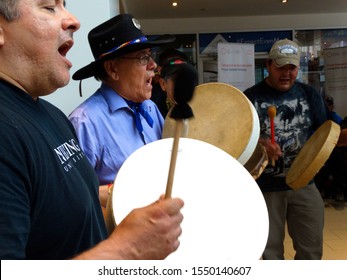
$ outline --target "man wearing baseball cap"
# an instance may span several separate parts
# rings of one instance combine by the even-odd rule
[[[269,75],[262,81],[245,91],[246,95],[254,105],[258,113],[261,127],[261,132],[259,142],[265,146],[269,159],[273,159],[275,165],[268,165],[262,174],[257,180],[267,205],[269,216],[269,235],[267,244],[263,254],[263,259],[284,259],[284,249],[285,227],[287,222],[289,234],[293,241],[293,246],[296,252],[294,259],[322,259],[323,238],[324,204],[321,196],[313,181],[306,186],[298,190],[291,189],[285,182],[286,174],[298,153],[308,139],[318,127],[328,119],[324,101],[318,92],[313,88],[296,80],[300,65],[300,48],[294,41],[283,39],[274,43],[270,51],[266,65]],[[271,140],[271,127],[268,112],[269,106],[276,106],[276,115],[274,119],[274,134],[275,144]]]

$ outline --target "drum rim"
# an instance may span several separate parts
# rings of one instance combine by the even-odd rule
[[[340,126],[332,121],[328,120],[319,127],[303,146],[299,153],[294,160],[288,171],[286,175],[286,184],[290,187],[294,189],[299,189],[306,186],[320,170],[326,162],[337,143],[340,133]],[[306,154],[312,154],[310,148],[312,147],[312,143],[317,143],[321,145],[315,148],[319,150],[313,155],[312,161],[307,164],[306,168],[302,168],[302,159],[308,155]],[[317,139],[323,132],[326,139],[323,143],[318,143],[316,137]]]

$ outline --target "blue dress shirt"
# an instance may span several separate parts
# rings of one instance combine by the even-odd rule
[[[100,88],[90,97],[80,105],[70,114],[69,118],[74,127],[81,146],[96,172],[99,179],[100,185],[113,183],[114,179],[123,163],[134,151],[148,143],[161,139],[162,130],[164,122],[163,118],[155,103],[150,100],[146,100],[142,104],[153,120],[153,129],[141,115],[140,118],[143,129],[141,134],[136,127],[134,113],[125,100],[107,85],[102,84]]]

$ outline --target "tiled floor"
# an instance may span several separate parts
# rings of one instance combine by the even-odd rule
[[[329,204],[325,209],[325,222],[324,233],[323,256],[322,260],[347,260],[347,203],[344,210],[337,210]],[[295,254],[292,244],[291,238],[286,233],[286,238],[284,243],[285,247],[285,259],[293,259]]]

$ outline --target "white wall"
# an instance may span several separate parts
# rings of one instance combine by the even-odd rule
[[[81,21],[81,29],[74,34],[74,45],[67,55],[69,60],[74,64],[71,70],[71,75],[77,70],[93,61],[94,59],[90,49],[87,37],[89,31],[97,25],[110,18],[110,5],[109,0],[71,0],[67,2],[66,8]],[[43,98],[52,103],[63,111],[67,115],[84,100],[92,94],[100,84],[93,78],[83,80],[82,86],[83,92],[83,99],[79,95],[79,82],[71,80],[69,84],[66,87],[59,89],[54,93]]]

